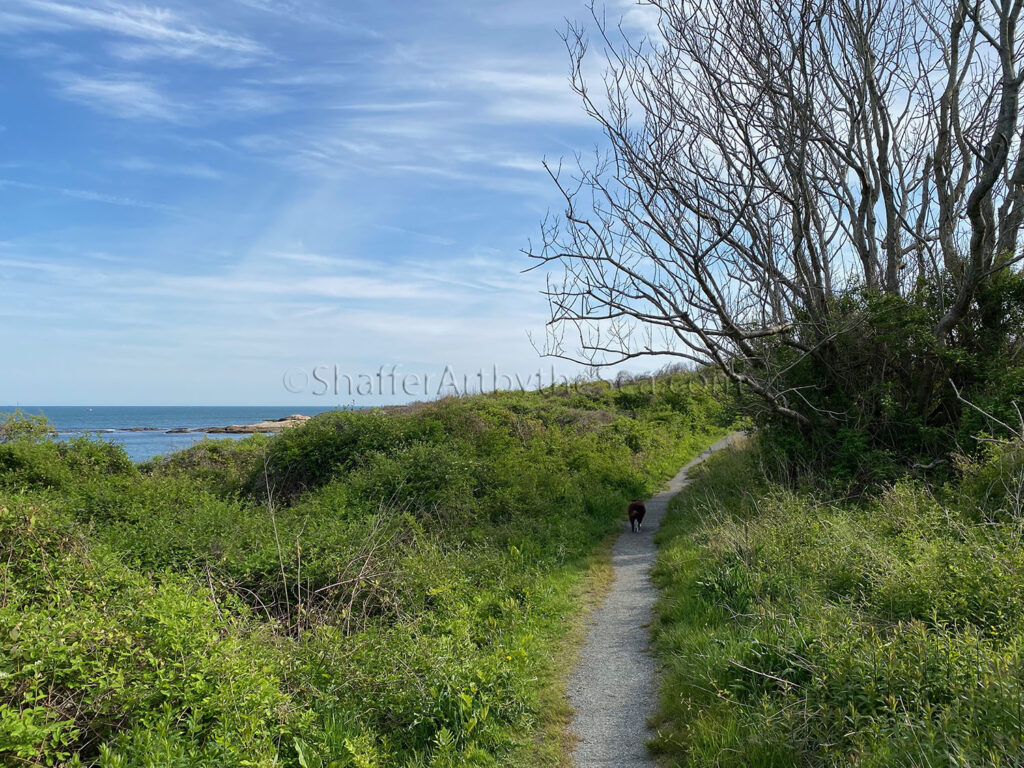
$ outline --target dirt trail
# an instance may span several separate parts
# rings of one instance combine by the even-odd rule
[[[588,637],[581,651],[581,663],[569,681],[568,695],[575,712],[570,730],[578,739],[573,754],[577,768],[628,768],[658,765],[647,753],[645,743],[651,735],[645,722],[657,705],[656,661],[650,654],[648,628],[657,594],[649,573],[657,551],[652,538],[665,513],[669,500],[687,484],[689,470],[713,453],[734,443],[740,436],[733,434],[724,438],[682,468],[665,489],[646,502],[647,510],[642,533],[633,535],[627,528],[616,541],[612,553],[615,581],[605,601],[591,616]]]

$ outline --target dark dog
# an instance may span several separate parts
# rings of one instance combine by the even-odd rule
[[[643,502],[638,499],[634,499],[629,505],[627,511],[632,532],[639,532],[642,526],[642,522],[646,513],[646,508]]]

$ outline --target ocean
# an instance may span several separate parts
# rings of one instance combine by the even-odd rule
[[[158,455],[164,455],[190,446],[204,439],[238,439],[246,435],[206,435],[202,433],[166,433],[171,429],[251,424],[298,414],[312,416],[333,408],[305,408],[293,406],[248,406],[228,407],[206,406],[103,406],[89,407],[67,406],[0,406],[0,412],[19,410],[25,413],[43,413],[58,432],[58,440],[89,434],[123,446],[130,458],[136,461],[144,461]],[[145,427],[147,431],[130,431],[140,429]]]

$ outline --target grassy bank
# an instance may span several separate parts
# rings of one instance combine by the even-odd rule
[[[541,393],[507,393],[445,401],[402,410],[327,414],[278,437],[209,443],[138,468],[116,447],[86,440],[58,444],[28,430],[0,445],[0,727],[0,759],[7,764],[127,766],[371,766],[555,765],[562,755],[559,664],[588,591],[600,590],[600,550],[630,497],[648,493],[721,431],[728,417],[707,391],[678,377],[658,387],[596,384]]]
[[[793,490],[767,481],[755,448],[719,455],[700,468],[696,482],[672,503],[669,519],[659,535],[661,548],[656,577],[663,592],[658,608],[657,647],[668,666],[659,715],[657,747],[676,766],[1007,766],[1024,764],[1024,520],[1020,498],[1024,480],[1024,450],[1010,445],[957,468],[952,478],[937,488],[916,480],[904,480],[867,499],[845,500],[825,491]]]

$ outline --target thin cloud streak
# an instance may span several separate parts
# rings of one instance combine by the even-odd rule
[[[204,163],[184,163],[180,164],[163,162],[155,162],[139,157],[132,157],[118,163],[119,167],[125,170],[174,176],[180,176],[210,180],[217,180],[223,178],[224,174]]]
[[[21,9],[16,20],[19,31],[34,29],[49,32],[76,29],[88,29],[142,41],[134,44],[115,43],[111,48],[114,54],[131,61],[155,58],[200,59],[210,64],[226,66],[243,66],[268,55],[268,51],[258,43],[244,36],[219,31],[203,29],[184,20],[169,10],[107,0],[91,6],[48,0],[5,0]]]
[[[7,179],[0,179],[0,187],[10,187],[27,190],[53,193],[80,200],[120,206],[153,210],[157,211],[172,212],[177,210],[174,206],[104,193],[92,190],[57,187],[52,187],[33,183]]]
[[[180,126],[207,125],[226,120],[237,120],[256,116],[277,114],[291,109],[295,104],[289,97],[278,92],[265,89],[231,87],[222,89],[207,96],[175,99],[167,95],[157,82],[135,74],[125,75],[120,74],[94,77],[66,72],[60,72],[53,75],[60,96],[106,116],[124,119],[167,123]]]
[[[138,76],[120,75],[105,77],[92,77],[70,73],[59,73],[54,76],[60,95],[96,111],[121,118],[177,122],[183,121],[187,109],[162,94],[155,85]]]

